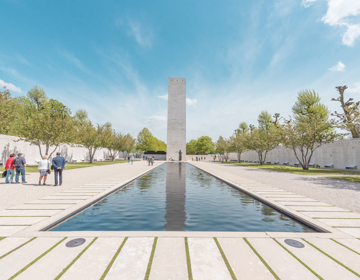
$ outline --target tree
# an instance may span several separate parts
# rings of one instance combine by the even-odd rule
[[[239,124],[239,128],[237,129],[237,133],[247,133],[249,132],[249,128],[246,122],[242,122]]]
[[[345,86],[339,86],[335,88],[338,90],[340,96],[336,99],[332,98],[332,101],[336,101],[340,102],[343,113],[337,113],[337,111],[330,115],[338,117],[338,119],[336,123],[337,127],[346,130],[350,132],[353,138],[360,138],[360,101],[356,102],[353,102],[353,98],[349,98],[345,103],[344,98],[344,93],[347,88],[346,84]]]
[[[339,136],[334,129],[334,122],[329,119],[329,113],[328,109],[324,104],[320,103],[320,97],[315,91],[305,90],[298,93],[297,101],[292,109],[293,117],[288,120],[285,120],[285,124],[281,126],[282,142],[284,146],[292,149],[298,161],[304,170],[308,170],[311,159],[315,150],[324,144],[332,142]]]
[[[16,112],[14,105],[14,101],[9,91],[5,86],[3,91],[0,90],[0,133],[5,134],[7,134],[11,129],[11,127],[15,118]]]
[[[196,142],[196,150],[197,152],[214,153],[215,151],[215,143],[213,143],[212,139],[208,136],[202,136],[198,138]]]
[[[197,150],[197,140],[193,139],[191,141],[186,144],[186,152],[189,153],[195,154],[195,153]]]
[[[139,151],[143,152],[150,151],[157,151],[157,140],[151,133],[147,128],[143,128],[143,130],[138,133],[137,140],[136,149]]]
[[[129,134],[128,134],[124,136],[125,144],[123,152],[124,154],[124,159],[126,159],[128,153],[130,153],[134,151],[135,147],[136,139],[134,138]]]
[[[280,142],[280,138],[277,130],[279,129],[275,126],[275,122],[271,116],[271,114],[266,111],[262,111],[258,117],[258,128],[250,124],[250,130],[251,130],[250,134],[248,138],[247,145],[248,149],[257,151],[258,156],[260,165],[263,165],[265,163],[268,152],[274,149],[278,146]]]
[[[237,157],[239,164],[241,160],[241,154],[246,151],[248,150],[248,148],[247,144],[249,140],[249,134],[247,133],[248,129],[246,123],[244,122],[240,124],[245,124],[247,129],[238,129],[236,132],[235,136],[230,137],[231,145],[231,151],[237,153]]]
[[[221,135],[216,143],[216,152],[224,155],[225,161],[228,161],[230,154],[230,153],[232,150],[232,144],[230,140],[230,139],[223,138]]]
[[[55,151],[61,143],[70,143],[74,140],[72,132],[73,126],[73,122],[70,110],[60,102],[54,99],[48,99],[44,90],[35,86],[28,92],[26,97],[19,98],[17,102],[18,113],[16,123],[14,127],[17,135],[20,137],[19,141],[22,140],[29,142],[34,145],[38,146],[39,150],[40,156],[47,155],[50,157]],[[43,145],[45,146],[45,150],[41,150]],[[49,149],[55,147],[51,150]]]

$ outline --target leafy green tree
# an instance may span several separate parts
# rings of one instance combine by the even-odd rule
[[[7,134],[12,131],[11,130],[14,120],[16,116],[15,103],[9,91],[4,87],[3,91],[0,90],[0,133],[3,134]]]
[[[232,150],[232,141],[229,139],[223,138],[221,135],[216,143],[216,153],[223,154],[226,162],[227,161],[228,161],[230,154],[230,153]]]
[[[123,150],[122,151],[124,154],[124,159],[126,159],[128,154],[134,151],[136,146],[136,139],[134,138],[129,134],[128,134],[124,136],[125,144],[125,146]]]
[[[143,152],[150,151],[156,151],[158,150],[157,143],[156,139],[157,140],[147,128],[143,128],[143,130],[138,133],[137,140],[136,149],[139,151]]]
[[[237,129],[237,133],[244,133],[242,134],[247,133],[249,132],[249,127],[246,122],[242,122],[239,124],[239,128]]]
[[[18,98],[17,105],[18,112],[16,122],[14,126],[17,135],[22,140],[29,142],[34,145],[38,146],[41,158],[44,154],[51,156],[61,143],[71,143],[74,139],[72,135],[73,127],[73,121],[71,115],[71,111],[59,101],[52,99],[48,99],[44,90],[36,86],[28,92],[26,97]],[[45,150],[41,147],[45,145]]]
[[[336,101],[340,102],[340,105],[344,113],[339,113],[336,111],[331,115],[337,117],[336,126],[339,128],[349,131],[351,134],[352,138],[360,138],[360,101],[356,102],[353,102],[353,98],[349,98],[346,102],[344,99],[344,93],[347,88],[346,84],[345,86],[339,86],[335,88],[338,90],[340,96],[336,99],[332,98],[332,101]]]
[[[340,136],[338,135],[334,129],[334,121],[329,119],[329,110],[324,104],[320,103],[321,99],[315,91],[305,90],[298,93],[297,101],[292,109],[293,117],[288,120],[285,120],[285,124],[281,126],[282,141],[284,146],[292,149],[298,161],[304,170],[308,170],[311,159],[315,150],[326,143],[331,143]]]
[[[214,153],[215,151],[216,146],[215,144],[209,136],[202,136],[198,138],[196,142],[196,150],[197,152]]]
[[[249,133],[248,132],[249,130],[247,125],[244,121],[242,124],[245,124],[247,129],[238,129],[236,134],[235,135],[235,136],[230,137],[231,146],[231,150],[232,152],[236,152],[238,161],[240,164],[241,158],[241,154],[246,151],[248,150]],[[244,128],[246,127],[244,126],[243,126]]]
[[[187,153],[191,153],[195,154],[195,153],[197,150],[197,140],[193,139],[191,141],[186,144],[186,151]]]

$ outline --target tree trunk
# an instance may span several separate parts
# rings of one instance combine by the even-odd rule
[[[241,153],[243,152],[239,151],[237,153],[238,162],[240,163],[241,161]]]

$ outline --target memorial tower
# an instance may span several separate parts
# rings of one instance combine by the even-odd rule
[[[182,161],[186,161],[186,78],[169,78],[168,85],[168,108],[167,131],[167,161],[171,157],[174,161],[179,161],[179,150],[181,153]]]

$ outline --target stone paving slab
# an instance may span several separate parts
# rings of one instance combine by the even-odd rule
[[[318,221],[322,222],[331,226],[338,227],[336,226],[351,227],[359,227],[360,229],[360,219],[318,219]],[[1,217],[0,219],[1,221]]]
[[[302,280],[307,279],[319,279],[299,262],[294,258],[280,246],[271,238],[248,238],[249,242],[262,257],[275,273],[282,279]]]
[[[321,202],[279,202],[282,204],[288,206],[313,206],[317,207],[321,206],[323,207],[327,207],[331,206],[331,205]]]
[[[154,240],[154,238],[128,238],[125,244],[110,270],[105,279],[108,280],[119,279],[143,280],[145,276]]]
[[[189,238],[188,240],[192,272],[194,280],[201,279],[220,279],[225,280],[227,279],[232,280],[231,276],[218,249],[214,239],[210,238]]]
[[[185,242],[184,238],[158,238],[155,252],[151,270],[149,280],[167,280],[169,279],[176,280],[188,279],[188,275],[185,246]]]
[[[99,237],[89,248],[70,268],[61,278],[63,280],[72,280],[77,279],[96,280],[100,279],[102,275],[111,261],[116,252],[120,246],[124,239],[125,238],[103,238]]]
[[[1,273],[0,276],[0,280],[8,279],[12,276],[18,272],[31,262],[33,261],[43,253],[49,249],[63,238],[37,238],[24,246],[19,250],[17,250],[0,260],[0,269]],[[29,278],[26,280],[33,279],[35,278]]]
[[[286,206],[297,211],[308,212],[318,211],[327,212],[348,212],[350,211],[341,208],[329,206],[311,206],[308,205],[304,206]]]
[[[0,226],[0,236],[9,236],[15,233],[23,230],[29,227],[27,226]]]
[[[29,203],[24,204],[27,205],[58,205],[65,204],[63,205],[70,204],[75,204],[84,200],[69,200],[63,199],[65,200],[39,200],[33,201]]]
[[[358,277],[322,253],[305,242],[301,239],[294,239],[304,244],[306,246],[303,248],[295,248],[286,244],[283,239],[279,238],[278,241],[291,252],[307,265],[314,271],[324,279],[332,279],[336,280],[341,279],[358,279]],[[310,240],[315,240],[313,239],[307,239],[311,242]],[[318,240],[323,240],[322,238]]]
[[[332,239],[340,243],[352,249],[360,254],[360,240],[358,239],[353,238],[345,239],[336,238]]]
[[[356,238],[360,238],[360,228],[339,228],[337,229],[348,234],[355,237]]]
[[[360,214],[351,212],[302,212],[302,214],[309,216],[313,218],[360,218]]]
[[[47,210],[47,209],[52,210],[64,210],[68,208],[74,206],[70,204],[64,204],[60,205],[54,204],[22,204],[24,205],[20,205],[7,209],[8,210],[18,209],[19,210],[32,210],[36,209]]]
[[[273,277],[270,272],[263,263],[253,251],[246,243],[243,239],[239,238],[219,238],[218,240],[236,277],[239,279],[246,279],[250,280],[255,279],[272,279]]]
[[[45,217],[0,217],[0,225],[25,225],[34,224],[43,220],[47,218]]]
[[[0,257],[14,249],[30,240],[32,238],[26,237],[20,237],[16,238],[16,237],[14,238],[7,238],[1,241],[0,246]]]
[[[64,210],[2,210],[4,211],[0,211],[0,217],[5,216],[52,216]]]
[[[38,280],[44,280],[53,279],[60,274],[65,267],[70,264],[73,259],[83,250],[91,239],[88,239],[88,242],[76,247],[70,248],[65,246],[67,242],[72,239],[66,239],[56,247],[50,251],[50,252],[40,259],[26,270],[19,275],[16,279],[23,280],[35,279]],[[39,241],[45,241],[46,238],[39,238]]]
[[[41,200],[85,200],[89,198],[93,197],[93,195],[54,195],[40,199]]]

